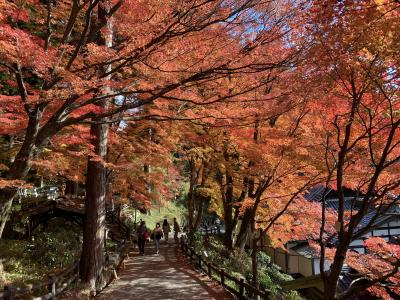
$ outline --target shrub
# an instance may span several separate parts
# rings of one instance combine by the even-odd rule
[[[222,242],[216,237],[209,237],[209,241],[208,246],[206,246],[201,235],[196,235],[193,239],[196,252],[206,252],[208,257],[207,259],[214,265],[219,268],[222,268],[233,276],[238,279],[245,278],[247,282],[251,283],[253,278],[250,253],[243,251],[235,250],[232,252],[228,252]],[[292,280],[291,276],[280,272],[280,268],[276,265],[272,263],[270,257],[265,253],[260,251],[257,256],[258,262],[259,280],[260,288],[271,291],[272,297],[279,299],[300,300],[302,299],[298,293],[294,291],[284,293],[281,289],[280,285],[286,281]]]

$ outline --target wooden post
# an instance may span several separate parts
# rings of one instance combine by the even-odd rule
[[[130,241],[131,239],[131,228],[128,227],[127,231],[126,229],[127,240]]]
[[[79,281],[80,267],[80,263],[78,262],[77,261],[75,273],[77,275],[76,278],[75,282],[78,282]]]
[[[190,261],[194,260],[193,259],[193,248],[190,248]]]
[[[54,299],[52,298],[56,296],[56,280],[54,276],[51,276],[49,277],[50,281],[48,286],[48,290],[51,294],[51,295],[50,299]]]
[[[5,285],[4,288],[4,292],[3,299],[6,300],[11,300],[11,288],[7,285]]]
[[[107,245],[107,230],[108,229],[104,228],[104,249],[106,249]]]
[[[212,274],[211,263],[209,262],[208,261],[207,266],[208,275],[211,279],[212,278]]]
[[[198,263],[199,268],[201,271],[202,261],[202,256],[203,255],[199,254],[199,258]]]
[[[259,236],[260,240],[260,247],[261,251],[264,251],[264,244],[263,231],[261,227],[259,230],[260,232],[259,231],[260,238]]]
[[[244,297],[244,279],[242,278],[240,278],[239,291],[239,300],[242,300]]]
[[[224,269],[220,269],[221,275],[221,282],[222,286],[226,287],[225,286],[225,276]]]
[[[182,237],[181,239],[181,249],[183,253],[185,248],[184,245],[184,241]]]

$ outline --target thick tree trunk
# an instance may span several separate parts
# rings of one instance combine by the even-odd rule
[[[80,264],[81,264],[81,281],[88,284],[92,290],[95,290],[96,284],[100,282],[104,264],[104,243],[105,221],[105,206],[106,184],[106,168],[102,163],[90,157],[88,163],[86,186],[85,213],[82,251]],[[91,126],[91,134],[97,138],[94,142],[96,154],[101,157],[105,157],[107,146],[107,138],[108,132],[107,125],[103,124],[97,124]]]
[[[242,221],[240,227],[239,233],[238,233],[235,245],[235,247],[241,250],[244,250],[248,236],[250,228],[251,218],[252,213],[251,209],[247,209],[249,210],[246,210],[242,217]]]
[[[81,267],[81,279],[84,284],[88,284],[91,289],[95,290],[96,286],[102,284],[102,276],[104,265],[104,249],[105,227],[105,217],[106,211],[105,207],[107,179],[107,171],[105,165],[96,158],[89,156],[86,183],[85,215],[83,235],[83,241],[80,265]],[[93,144],[95,148],[95,154],[102,159],[106,161],[108,145],[108,129],[109,125],[106,123],[107,118],[95,120],[100,123],[91,124],[91,135],[94,137]],[[108,4],[103,0],[98,7],[98,18],[99,22],[107,21],[107,26],[108,32],[98,38],[98,44],[105,45],[108,47],[112,47],[112,31],[111,24],[107,18]],[[107,109],[107,99],[98,104],[103,109]],[[106,86],[102,92],[109,93],[109,89]],[[112,66],[108,66],[105,71],[109,71]]]
[[[195,233],[198,229],[200,225],[202,219],[204,207],[204,204],[206,200],[202,197],[198,197],[199,204],[198,207],[198,211],[196,216],[195,221],[193,225],[193,230]]]

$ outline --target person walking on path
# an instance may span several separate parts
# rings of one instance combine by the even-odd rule
[[[174,239],[177,244],[178,240],[178,235],[181,230],[176,218],[172,219],[174,220],[173,226],[174,230]]]
[[[155,249],[157,254],[159,254],[160,242],[160,241],[163,236],[163,232],[161,228],[160,223],[157,223],[155,228],[154,229],[152,233],[152,236],[154,240],[155,244]]]
[[[142,221],[136,231],[138,238],[138,244],[140,255],[144,256],[144,250],[146,239],[148,238],[147,233],[148,232],[144,221]]]
[[[169,233],[171,230],[170,231],[170,226],[167,219],[164,219],[163,224],[163,228],[162,228],[164,235],[166,243],[167,241],[168,243]]]

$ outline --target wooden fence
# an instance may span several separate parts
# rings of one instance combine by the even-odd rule
[[[186,243],[184,239],[181,239],[181,249],[186,258],[192,263],[199,269],[210,277],[211,279],[216,280],[226,289],[236,296],[241,300],[256,299],[271,299],[270,292],[266,290],[262,290],[258,289],[246,282],[243,278],[239,279],[236,278],[227,273],[222,269],[216,267],[209,262],[206,261],[201,254],[196,253],[193,247],[191,247]]]
[[[61,293],[74,282],[78,282],[79,278],[79,259],[69,268],[56,276],[55,275],[49,276],[48,280],[39,284],[35,284],[30,287],[18,288],[11,285],[5,285],[3,291],[0,291],[0,300],[23,299],[30,297],[36,300],[43,300],[52,299]],[[129,246],[130,231],[129,227],[122,221],[119,215],[112,211],[107,211],[107,217],[109,217],[112,223],[116,225],[118,229],[125,238],[119,244],[117,251],[120,255],[114,267],[108,266],[112,268],[112,274],[107,281],[106,286],[115,278],[116,271],[121,265],[124,259],[128,256],[130,245]],[[41,296],[35,297],[31,295],[45,293]]]
[[[33,285],[30,287],[22,288],[18,288],[8,285],[4,286],[3,292],[0,292],[0,299],[8,300],[15,299],[27,299],[31,295],[36,293],[47,292],[47,293],[41,296],[37,297],[32,296],[34,300],[44,300],[51,299],[58,295],[62,292],[70,285],[75,282],[79,279],[79,261],[77,261],[69,268],[61,273],[61,274],[49,276],[48,280],[42,283]]]

